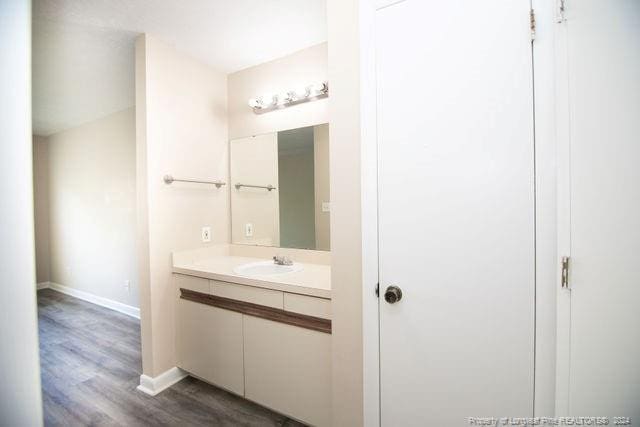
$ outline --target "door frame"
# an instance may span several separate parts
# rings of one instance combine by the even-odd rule
[[[555,59],[555,109],[557,152],[557,251],[558,252],[556,294],[557,301],[556,308],[556,366],[555,389],[555,416],[569,415],[570,375],[571,309],[571,294],[570,289],[563,289],[561,285],[561,277],[562,271],[560,259],[564,256],[571,257],[571,204],[570,200],[571,182],[571,169],[570,156],[571,136],[570,127],[571,123],[568,51],[568,22],[564,12],[557,10],[554,37]]]
[[[536,24],[536,34],[533,44],[534,70],[535,146],[536,168],[535,173],[536,191],[536,319],[534,416],[557,416],[565,414],[568,371],[565,366],[569,332],[567,314],[570,300],[568,291],[561,288],[561,257],[570,253],[568,230],[569,211],[568,188],[569,121],[566,59],[566,25],[560,7],[565,3],[560,0],[532,0],[531,4],[535,14]]]

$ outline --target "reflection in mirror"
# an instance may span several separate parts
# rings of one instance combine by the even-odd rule
[[[230,143],[232,232],[232,243],[323,250],[330,250],[329,212],[330,208],[329,179],[329,131],[328,124],[283,131],[234,140]]]

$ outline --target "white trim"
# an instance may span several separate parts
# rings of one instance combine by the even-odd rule
[[[570,160],[571,134],[570,94],[568,42],[568,25],[565,21],[555,25],[555,83],[556,109],[555,113],[556,125],[557,155],[557,257],[556,261],[557,271],[556,295],[557,301],[556,310],[556,352],[557,356],[556,367],[555,416],[565,416],[569,414],[570,375],[571,311],[571,291],[560,286],[561,269],[559,259],[563,256],[571,256],[571,208],[570,203],[571,181],[571,164]]]
[[[48,282],[48,288],[86,301],[103,307],[111,309],[135,318],[140,319],[140,309],[136,307],[131,306],[112,300],[98,296],[73,288],[52,282]]]
[[[536,257],[535,326],[535,380],[534,417],[553,416],[555,411],[556,339],[556,287],[559,276],[557,270],[558,263],[557,244],[557,152],[555,118],[555,34],[554,3],[547,0],[532,0],[532,6],[536,15],[536,37],[533,47],[535,118],[535,189],[536,199],[535,222]]]
[[[39,290],[50,288],[51,282],[45,281],[47,282],[41,282],[36,284],[36,289]]]
[[[359,17],[359,26],[360,98],[359,102],[360,118],[360,159],[361,163],[360,178],[361,185],[360,196],[361,209],[360,216],[361,225],[362,313],[363,387],[363,426],[380,427],[380,358],[379,299],[374,292],[379,281],[378,249],[378,174],[377,95],[376,42],[375,36],[377,12],[372,1],[361,2]]]
[[[154,396],[188,376],[188,373],[177,367],[173,367],[159,375],[155,377],[150,377],[144,374],[140,376],[140,384],[136,389],[149,395]]]

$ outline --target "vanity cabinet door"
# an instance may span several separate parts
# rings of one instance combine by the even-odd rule
[[[177,348],[178,366],[192,374],[214,384],[240,395],[244,394],[242,324],[242,314],[184,300],[179,298],[178,302],[177,341]]]
[[[328,426],[331,420],[331,335],[245,315],[244,320],[245,397],[270,408],[316,426]]]

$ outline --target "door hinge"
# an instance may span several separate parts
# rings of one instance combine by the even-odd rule
[[[379,285],[380,287],[379,283],[377,283],[375,289],[375,293],[378,298],[379,296]]]
[[[535,41],[536,31],[536,20],[535,13],[533,9],[530,9],[530,25],[531,37],[531,41]]]
[[[562,262],[561,269],[561,287],[565,289],[570,289],[569,284],[569,275],[570,261],[570,257],[567,256],[563,256],[561,262]]]
[[[565,0],[556,0],[556,23],[562,23],[566,21],[565,13],[566,11],[566,7]]]

